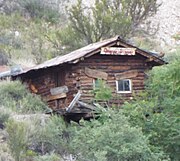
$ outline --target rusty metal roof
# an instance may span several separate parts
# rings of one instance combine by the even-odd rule
[[[9,71],[10,70],[9,66],[3,65],[1,66],[0,67],[0,73],[3,72]]]
[[[112,46],[119,42],[121,46],[126,47],[131,47],[136,48],[136,52],[148,58],[150,58],[158,64],[161,65],[166,63],[166,62],[156,56],[156,54],[140,49],[128,43],[123,40],[118,36],[115,37],[91,44],[76,50],[65,55],[59,56],[44,62],[45,63],[40,64],[28,69],[21,72],[16,75],[14,76],[16,76],[27,73],[31,71],[35,71],[41,69],[43,69],[55,66],[66,63],[74,63],[74,64],[80,61],[82,58],[87,57],[88,57],[95,54],[100,51],[102,47],[108,46]]]

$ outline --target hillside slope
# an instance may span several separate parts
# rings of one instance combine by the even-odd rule
[[[156,27],[159,26],[158,30],[155,36],[158,40],[160,40],[162,46],[166,46],[167,45],[171,47],[180,45],[180,41],[176,41],[176,40],[174,37],[178,34],[180,34],[180,1],[178,0],[158,0],[161,5],[156,15],[150,19],[152,23],[152,27]]]

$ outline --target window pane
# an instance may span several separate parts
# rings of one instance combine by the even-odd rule
[[[123,82],[123,80],[119,80],[118,83],[118,91],[124,91]]]
[[[127,81],[124,81],[124,91],[130,91],[130,87],[129,80],[125,80]]]
[[[94,79],[94,88],[96,89],[100,88],[100,80],[96,79]]]

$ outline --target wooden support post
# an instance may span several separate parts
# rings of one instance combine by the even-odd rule
[[[81,92],[79,90],[78,92],[70,104],[66,109],[67,112],[70,112],[79,99],[81,96]]]

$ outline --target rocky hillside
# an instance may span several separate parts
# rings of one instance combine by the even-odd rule
[[[63,49],[65,49],[61,42],[63,33],[61,29],[63,25],[67,25],[67,17],[64,13],[66,6],[70,6],[78,0],[0,0],[0,64],[7,64],[7,56],[12,62],[8,62],[10,65],[19,64],[23,66],[28,67],[33,65],[38,64],[46,60],[61,54],[68,53]],[[157,0],[160,5],[159,9],[156,15],[155,15],[149,19],[151,26],[153,30],[157,29],[157,31],[152,37],[146,36],[150,42],[151,49],[146,43],[148,42],[144,39],[142,39],[142,45],[144,42],[145,46],[141,45],[140,47],[150,50],[165,51],[166,53],[170,51],[174,48],[180,45],[180,0]],[[92,6],[95,0],[83,0],[84,4],[88,6]],[[56,22],[58,18],[58,24],[52,25],[45,22]],[[32,18],[29,17],[38,17],[40,20],[36,21]],[[146,38],[146,37],[137,35],[138,38]],[[21,15],[13,14],[20,11]],[[141,27],[149,26],[145,24]],[[9,13],[13,13],[12,15]]]
[[[158,30],[155,36],[160,42],[160,45],[163,47],[168,45],[170,47],[176,46],[180,44],[180,41],[177,41],[177,36],[180,37],[180,0],[157,0],[159,4],[161,4],[158,11],[156,15],[149,19],[151,22],[151,27],[154,29],[158,29]],[[7,0],[0,0],[0,9],[1,13],[4,11],[9,11],[19,9],[19,2],[22,0],[13,0],[15,1]],[[64,0],[66,1],[58,0],[50,0],[52,1],[46,0],[41,0],[45,2],[44,3],[53,7],[54,6],[57,10],[57,8],[62,11],[64,9],[62,6],[74,4],[77,0]],[[89,6],[90,5],[92,5],[95,0],[83,0],[84,3]]]
[[[158,29],[156,35],[155,33],[155,37],[160,43],[161,47],[169,46],[171,48],[180,45],[180,40],[179,42],[177,38],[180,34],[180,0],[158,0],[158,2],[160,5],[159,9],[156,15],[151,18],[150,19],[151,23],[151,27],[155,29]],[[89,6],[93,4],[94,0],[83,0],[84,3]],[[69,1],[74,3],[75,0],[71,0]],[[53,0],[56,1],[58,0]]]
[[[156,38],[161,41],[161,46],[163,47],[167,45],[171,47],[180,45],[180,41],[177,41],[178,34],[179,36],[180,34],[180,1],[178,0],[158,0],[158,1],[161,5],[156,15],[150,19],[152,23],[152,27],[154,27],[154,28],[158,26],[158,30],[156,34]]]

